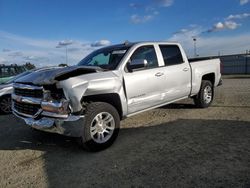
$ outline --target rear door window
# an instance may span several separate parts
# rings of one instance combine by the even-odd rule
[[[159,45],[162,55],[164,60],[165,66],[173,65],[177,65],[183,63],[183,60],[181,52],[178,46],[176,45]]]

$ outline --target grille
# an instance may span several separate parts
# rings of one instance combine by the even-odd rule
[[[32,89],[27,89],[15,88],[14,91],[15,94],[20,96],[29,97],[39,98],[43,98],[43,90],[41,89],[34,89],[30,90]]]
[[[22,103],[16,101],[12,101],[14,102],[14,106],[15,110],[16,110],[21,113],[32,115],[35,115],[38,111],[40,107],[40,105],[36,105],[32,104]]]

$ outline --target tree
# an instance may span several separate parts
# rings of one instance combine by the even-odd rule
[[[31,62],[27,62],[23,65],[29,70],[37,68],[36,67],[35,65],[30,63]]]
[[[61,67],[67,67],[68,65],[64,63],[62,63],[57,66]]]

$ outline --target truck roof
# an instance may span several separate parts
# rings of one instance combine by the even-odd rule
[[[175,42],[165,41],[143,41],[131,42],[125,41],[125,42],[120,44],[112,45],[105,47],[106,49],[115,48],[119,48],[128,47],[128,48],[133,46],[137,44],[174,44],[178,45],[180,43]]]

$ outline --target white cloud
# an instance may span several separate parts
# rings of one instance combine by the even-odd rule
[[[8,64],[9,63],[5,58],[1,57],[0,58],[0,64]]]
[[[57,42],[52,40],[36,39],[21,36],[6,32],[0,30],[0,38],[2,38],[10,43],[14,43],[15,45],[15,46],[24,44],[24,42],[26,46],[32,47],[45,48],[49,48],[55,45]]]
[[[175,0],[154,0],[154,2],[158,5],[162,7],[168,7],[173,5],[174,1]]]
[[[137,3],[130,3],[129,6],[135,9],[143,8],[145,6],[143,4]]]
[[[132,15],[130,19],[133,24],[145,23],[153,19],[154,16],[152,15],[138,16],[140,15],[135,14],[133,15]]]
[[[234,30],[238,28],[238,27],[242,25],[240,24],[239,24],[233,21],[229,20],[224,22],[219,22],[214,25],[211,29],[207,30],[208,33],[215,32],[228,29],[230,30]]]
[[[68,52],[76,52],[81,50],[81,48],[75,47],[71,48],[68,48]]]
[[[217,55],[219,51],[220,53],[221,54],[228,54],[243,53],[247,50],[245,49],[250,49],[250,45],[249,42],[250,38],[250,34],[249,33],[247,34],[234,36],[214,37],[202,37],[197,41],[197,45],[200,50],[200,55]]]
[[[250,2],[249,0],[240,0],[240,5],[244,5]]]
[[[55,47],[58,48],[68,46],[74,43],[72,40],[61,40],[63,41],[59,41],[57,46]]]
[[[23,56],[23,59],[27,61],[48,61],[48,58],[44,57],[41,57],[32,55],[30,56]]]
[[[241,24],[239,24],[233,21],[226,21],[224,22],[224,26],[226,29],[230,29],[233,30],[239,27]]]
[[[102,39],[104,40],[97,41],[91,44],[92,47],[98,47],[107,46],[111,44],[112,43],[108,40]]]
[[[193,57],[194,51],[194,44],[192,38],[195,35],[197,39],[196,44],[197,42],[197,53],[201,56],[218,55],[218,51],[221,54],[228,54],[243,53],[248,49],[250,49],[250,33],[234,36],[230,36],[218,37],[206,35],[201,35],[203,28],[200,27],[196,27],[194,28],[183,29],[178,32],[176,32],[173,36],[168,39],[168,41],[175,41],[181,43],[187,53],[189,57]]]
[[[181,30],[174,33],[173,36],[168,39],[168,41],[179,42],[185,47],[189,54],[191,54],[193,47],[193,39],[191,38],[195,37],[198,38],[198,37],[202,32],[203,28],[199,26],[189,26],[191,27],[181,29]],[[190,50],[191,48],[191,52]]]
[[[12,52],[7,55],[13,57],[15,57],[13,58],[23,56],[23,53],[19,51],[15,52]]]
[[[159,15],[159,12],[157,11],[153,11],[154,16],[155,15]]]
[[[151,0],[150,2],[146,3],[142,4],[144,3],[138,4],[140,3],[130,3],[129,6],[138,11],[138,9],[140,9],[140,14],[136,13],[133,14],[130,18],[131,23],[136,24],[146,23],[147,22],[153,20],[156,16],[160,14],[159,9],[162,7],[169,7],[173,5],[174,1],[175,0]],[[145,13],[141,13],[142,11]]]
[[[250,17],[250,13],[242,13],[244,14],[240,14],[232,15],[232,14],[227,17],[226,20],[242,19]]]
[[[0,30],[0,49],[12,49],[11,51],[1,50],[0,52],[1,62],[6,62],[18,64],[22,64],[28,61],[35,64],[36,66],[40,66],[57,65],[61,63],[65,63],[66,59],[66,53],[65,48],[55,48],[57,44],[61,47],[68,45],[68,64],[72,65],[77,63],[96,48],[91,46],[91,42],[78,40],[63,40],[59,42],[56,40],[49,40],[26,37],[9,33]],[[104,45],[111,44],[105,40],[100,42],[97,44]]]
[[[215,24],[214,27],[215,30],[219,30],[224,29],[225,26],[224,25],[222,22],[219,22]]]
[[[3,47],[2,52],[10,52],[12,50],[5,48],[4,49]]]

